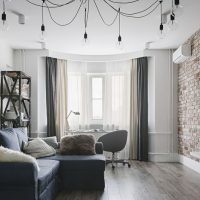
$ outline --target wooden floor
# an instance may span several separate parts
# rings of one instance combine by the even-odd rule
[[[200,200],[200,174],[197,173],[180,164],[162,163],[148,163],[136,161],[133,161],[130,169],[126,166],[119,165],[114,171],[109,164],[106,168],[105,177],[106,186],[104,192],[96,191],[73,191],[63,192],[59,194],[56,200]]]

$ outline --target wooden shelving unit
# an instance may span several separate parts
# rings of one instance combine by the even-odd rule
[[[1,94],[0,92],[1,98],[1,128],[12,127],[27,127],[30,135],[31,131],[31,77],[20,71],[1,71]],[[26,92],[27,90],[26,96],[23,87],[26,86]],[[9,115],[9,113],[13,115],[11,118]]]

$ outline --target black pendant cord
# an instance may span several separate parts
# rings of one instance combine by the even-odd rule
[[[137,19],[144,18],[150,15],[158,8],[160,4],[158,3],[152,10],[145,14],[140,16],[132,16],[121,14],[123,16],[129,18],[133,18]]]
[[[174,8],[174,0],[172,0],[172,5],[171,12],[170,19],[173,25],[175,19]]]
[[[118,1],[108,0],[109,1],[112,3],[121,4],[131,4],[137,2],[141,1],[139,0],[135,0],[131,1],[123,2]]]
[[[5,12],[5,1],[3,0],[3,12]]]
[[[151,5],[144,9],[143,10],[132,13],[128,13],[120,11],[120,14],[126,17],[131,17],[129,16],[135,17],[132,15],[137,15],[145,12],[149,10],[157,4],[159,5],[159,0],[156,0],[156,1],[151,4]],[[105,0],[103,0],[105,3],[115,11],[118,12],[118,9],[113,6]],[[141,15],[140,19],[142,17]],[[135,18],[137,18],[136,16]]]
[[[44,22],[44,6],[45,0],[42,0],[42,20],[41,31],[44,38],[45,27]]]
[[[42,34],[45,30],[44,21],[44,0],[42,3],[42,23],[41,28]]]
[[[84,37],[85,43],[88,37],[87,32],[87,10],[85,7],[85,9],[84,12],[85,10],[84,15],[84,26],[85,28]]]
[[[96,0],[93,0],[94,3],[98,13],[103,23],[107,26],[112,26],[114,24],[118,17],[119,13],[120,12],[116,12],[116,14],[114,18],[110,23],[106,22],[102,15],[100,10],[96,2]]]
[[[72,0],[63,4],[61,4],[55,3],[49,0],[46,0],[47,2],[56,7],[62,7],[71,3],[75,1],[76,0]]]
[[[76,1],[77,0],[70,0],[70,1],[63,4],[58,4],[54,6],[50,6],[48,5],[49,10],[50,9],[54,9],[55,7],[55,9],[58,8],[63,7],[72,3]],[[31,0],[26,0],[27,3],[28,1],[28,3],[38,7],[43,7],[41,5],[30,1]],[[49,2],[50,4],[54,3],[47,0],[47,2]],[[45,5],[43,6],[46,8],[48,7]]]
[[[120,13],[121,9],[119,7],[119,13],[118,11],[119,15],[119,37],[121,33],[121,17]]]
[[[116,21],[119,14],[123,17],[130,18],[135,18],[137,19],[146,17],[153,13],[159,6],[159,5],[163,3],[163,0],[156,0],[147,7],[146,8],[136,12],[132,12],[130,13],[119,10],[112,4],[123,4],[127,5],[133,3],[139,2],[141,0],[129,0],[121,2],[122,1],[108,0],[103,0],[103,2],[109,6],[116,14],[113,20],[109,23],[105,20],[102,14],[102,12],[99,5],[98,5],[96,0],[93,0],[94,4],[101,19],[104,24],[108,26],[112,26]],[[57,25],[60,26],[66,26],[71,24],[77,17],[81,9],[81,8],[84,4],[88,4],[87,10],[86,25],[87,27],[89,12],[89,1],[91,0],[80,0],[80,4],[77,9],[72,19],[65,23],[59,23],[55,18],[52,13],[52,9],[63,7],[78,1],[74,0],[68,0],[67,2],[63,3],[54,3],[53,0],[45,0],[43,4],[44,5],[40,5],[31,1],[32,0],[25,0],[29,3],[36,6],[42,7],[42,9],[46,8],[52,21]],[[174,1],[175,1],[178,6],[179,4],[179,0],[173,0],[172,1],[172,9],[170,17],[173,25],[173,23],[175,19],[175,15],[173,10],[174,8]],[[161,20],[161,25],[163,26],[162,22]]]
[[[162,33],[164,28],[163,25],[163,12],[162,5],[163,1],[161,0],[160,2],[160,6],[161,20],[160,29],[162,35]]]
[[[120,44],[122,40],[121,33],[121,20],[120,9],[120,7],[118,11],[119,15],[119,28],[118,32],[119,30],[118,40],[119,44]]]
[[[71,24],[76,18],[79,13],[80,10],[83,4],[83,0],[81,0],[81,2],[74,16],[69,22],[62,24],[56,21],[53,17],[51,11],[46,2],[45,3],[46,7],[48,10],[50,17],[53,22],[59,26],[66,26]]]
[[[151,5],[144,9],[143,10],[132,13],[128,13],[124,12],[121,11],[121,15],[123,15],[125,17],[130,17],[132,16],[134,18],[140,18],[148,16],[150,13],[151,15],[151,11],[148,13],[142,16],[134,17],[131,15],[135,15],[143,13],[149,10],[153,7],[158,3],[159,3],[159,0],[154,1]],[[62,4],[58,4],[51,2],[53,1],[47,0],[45,0],[49,3],[55,6],[44,5],[44,7],[49,9],[53,8],[57,8],[65,6],[76,1],[77,0],[72,0],[68,2]],[[132,2],[133,3],[137,1],[125,2],[115,2],[110,0],[102,0],[117,13],[118,11],[118,9],[114,7],[114,6],[109,3],[110,2],[115,3],[128,4]],[[41,7],[42,6],[38,4],[30,1],[31,0],[25,0],[29,3],[33,5]],[[87,0],[85,0],[86,3]],[[84,4],[84,3],[85,2],[81,3]],[[153,11],[155,10],[154,8]],[[140,0],[136,0],[138,1]],[[108,2],[106,1],[110,1]]]
[[[89,18],[90,4],[90,0],[86,0],[84,3],[84,4],[87,3],[87,7],[86,11],[87,11],[85,14],[85,29],[87,27]]]

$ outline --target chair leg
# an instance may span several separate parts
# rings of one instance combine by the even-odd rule
[[[114,162],[115,164],[115,153],[112,153],[112,169],[115,169]]]
[[[123,165],[127,164],[130,169],[131,165],[129,161],[128,160],[120,159],[118,160],[113,161],[116,163],[122,163]]]

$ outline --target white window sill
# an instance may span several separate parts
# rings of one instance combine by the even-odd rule
[[[200,152],[190,152],[190,155],[198,159],[200,159]]]

